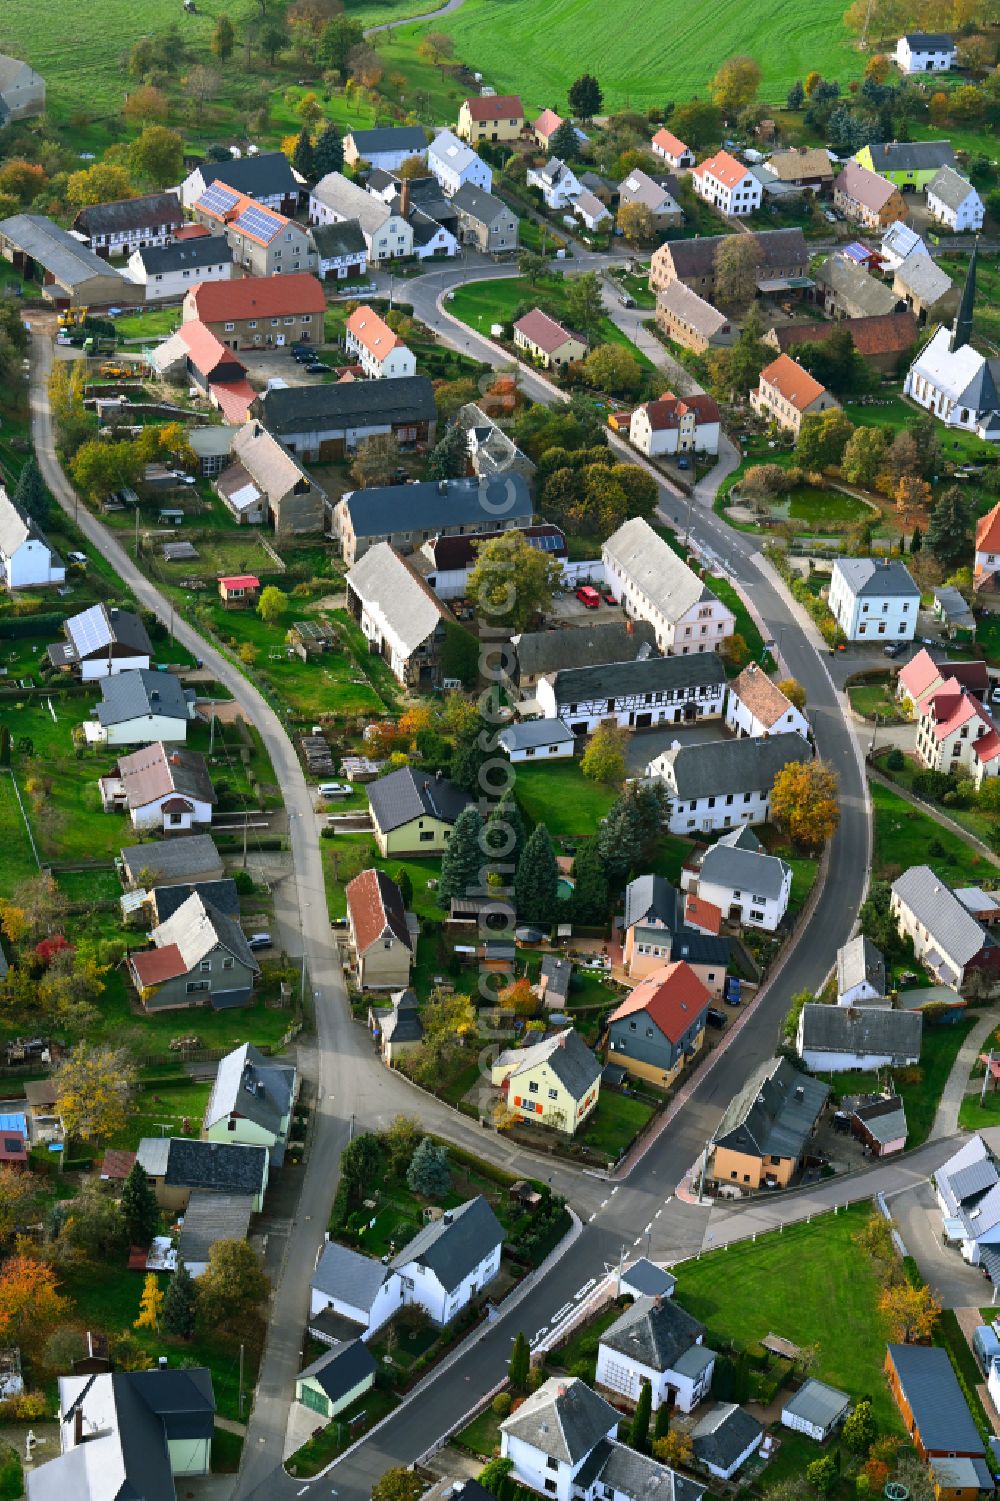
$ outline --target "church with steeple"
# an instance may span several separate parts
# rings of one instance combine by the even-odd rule
[[[974,247],[969,266],[958,312],[951,329],[940,326],[911,367],[904,382],[904,393],[947,425],[971,431],[984,439],[1000,441],[1000,359],[983,356],[971,344],[973,313],[975,301],[977,251]]]

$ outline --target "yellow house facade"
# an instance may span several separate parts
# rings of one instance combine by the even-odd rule
[[[441,775],[434,777],[405,767],[370,784],[367,788],[374,836],[382,856],[434,856],[442,853],[449,839],[452,827],[464,808],[472,802],[471,797]]]
[[[500,1054],[492,1068],[490,1081],[500,1089],[501,1100],[514,1115],[572,1136],[596,1108],[600,1089],[600,1064],[573,1029],[568,1029],[532,1047],[509,1050]]]
[[[521,136],[525,122],[524,108],[519,96],[489,95],[469,98],[464,101],[459,111],[456,134],[473,145],[480,141],[515,141]]]

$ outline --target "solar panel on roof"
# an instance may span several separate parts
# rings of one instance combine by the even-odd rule
[[[239,200],[241,195],[219,183],[214,183],[205,190],[198,202],[198,206],[209,211],[223,216],[232,209]]]
[[[95,651],[104,649],[110,644],[111,636],[108,620],[102,605],[95,605],[84,611],[71,622],[71,631],[73,643],[80,657],[84,657]]]
[[[531,546],[539,550],[549,552],[561,549],[563,539],[555,535],[547,534],[540,536],[532,537],[528,539]]]
[[[252,205],[245,208],[235,221],[235,227],[244,232],[265,240],[271,240],[280,229],[280,220],[275,216],[259,205]]]

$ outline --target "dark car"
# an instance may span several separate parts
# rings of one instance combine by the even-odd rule
[[[897,642],[886,644],[883,649],[883,654],[889,658],[896,658],[904,652],[906,648],[906,642]]]
[[[306,366],[306,373],[315,374],[330,373],[333,367],[328,364],[321,361],[313,361]]]
[[[724,1028],[727,1023],[727,1018],[722,1012],[715,1008],[709,1008],[706,1012],[706,1024],[711,1027],[718,1029]]]
[[[300,364],[310,364],[314,362],[316,354],[312,351],[301,349],[292,351],[293,358]]]
[[[271,935],[265,932],[259,932],[249,935],[247,940],[248,946],[252,951],[270,948],[273,942]]]
[[[607,605],[612,606],[617,606],[618,600],[611,591],[605,591],[603,597]]]

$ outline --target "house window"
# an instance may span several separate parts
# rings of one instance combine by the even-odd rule
[[[529,1093],[536,1094],[538,1093],[538,1083],[535,1081],[529,1081]]]
[[[235,966],[235,960],[231,957],[225,957],[223,961],[222,967],[224,971],[229,970],[233,970]]]
[[[199,968],[201,972],[210,972],[211,968],[211,958],[200,961]]]
[[[210,991],[210,982],[207,980],[196,980],[187,982],[186,987],[186,993],[191,994]]]
[[[551,1101],[555,1101],[558,1097],[558,1092],[554,1089],[549,1089],[548,1092],[548,1097]]]

